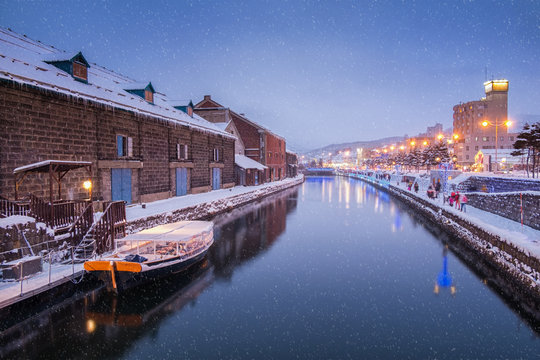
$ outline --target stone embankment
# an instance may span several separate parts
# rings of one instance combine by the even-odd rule
[[[540,259],[538,255],[527,250],[492,229],[483,227],[462,213],[456,212],[453,208],[436,203],[414,193],[393,185],[387,181],[357,174],[347,174],[348,176],[360,179],[370,183],[394,195],[403,201],[430,222],[441,228],[453,237],[457,243],[448,245],[460,248],[458,252],[465,258],[469,258],[468,263],[481,273],[485,273],[486,266],[491,276],[490,281],[505,298],[516,303],[536,319],[540,321]],[[467,253],[463,255],[463,249],[466,249]]]
[[[523,222],[523,224],[531,227],[540,231],[540,191],[528,191],[526,192],[490,193],[467,193],[470,205],[472,206],[512,220],[518,222]]]
[[[127,233],[133,233],[162,224],[185,220],[197,220],[208,219],[216,215],[230,211],[238,207],[261,199],[291,187],[301,184],[304,180],[304,176],[299,177],[265,185],[257,187],[252,191],[247,192],[202,203],[188,207],[184,207],[154,215],[146,216],[146,217],[128,221],[126,229]]]

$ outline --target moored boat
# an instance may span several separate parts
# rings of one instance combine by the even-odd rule
[[[197,263],[204,258],[213,241],[213,223],[205,221],[182,221],[174,223],[162,225],[116,240],[114,253],[98,259],[86,261],[84,265],[85,270],[96,275],[105,282],[110,290],[117,292],[166,276],[172,273],[178,273]]]

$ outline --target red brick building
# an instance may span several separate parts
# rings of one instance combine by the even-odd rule
[[[250,120],[242,114],[237,113],[211,99],[211,95],[206,95],[203,100],[196,104],[194,112],[209,121],[215,123],[227,123],[232,122],[234,127],[231,133],[238,136],[241,140],[243,147],[244,155],[268,167],[265,176],[265,181],[273,181],[282,179],[286,177],[286,142],[284,138],[277,135]],[[234,131],[238,131],[237,135]]]
[[[93,198],[99,200],[124,200],[129,203],[153,201],[183,194],[204,192],[212,189],[234,187],[234,143],[235,137],[186,109],[173,106],[163,94],[157,93],[150,82],[139,83],[94,64],[88,64],[82,53],[70,54],[3,29],[0,33],[0,132],[0,196],[13,198],[15,185],[13,170],[18,167],[49,159],[87,161],[92,162]],[[76,170],[65,176],[61,197],[65,199],[77,199],[89,196],[81,184],[89,178],[84,170]],[[31,175],[20,185],[19,194],[32,193],[41,197],[49,190],[48,176]]]

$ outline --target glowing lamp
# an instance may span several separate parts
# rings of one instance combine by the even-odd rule
[[[425,140],[423,143],[424,146],[427,146],[428,144],[427,140],[426,142]]]
[[[86,190],[90,190],[92,187],[92,182],[89,180],[85,181],[84,180],[83,186]]]
[[[410,145],[413,146],[415,146],[416,142],[415,144],[415,141],[411,141]]]
[[[485,121],[481,123],[483,125],[481,126],[487,127],[489,123],[486,121]]]
[[[436,137],[440,140],[444,139],[443,138],[443,135],[441,134],[440,134]]]
[[[458,140],[459,136],[458,134],[454,134],[453,137],[455,140]]]
[[[510,121],[506,121],[505,125],[508,127],[512,125],[512,122]]]

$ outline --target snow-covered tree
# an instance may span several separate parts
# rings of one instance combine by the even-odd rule
[[[527,159],[526,166],[527,176],[529,176],[529,163],[532,163],[532,177],[534,178],[536,172],[536,177],[540,177],[540,121],[532,125],[525,124],[521,133],[517,136],[517,140],[513,145],[515,151],[511,153],[514,156],[521,156],[527,154]]]

